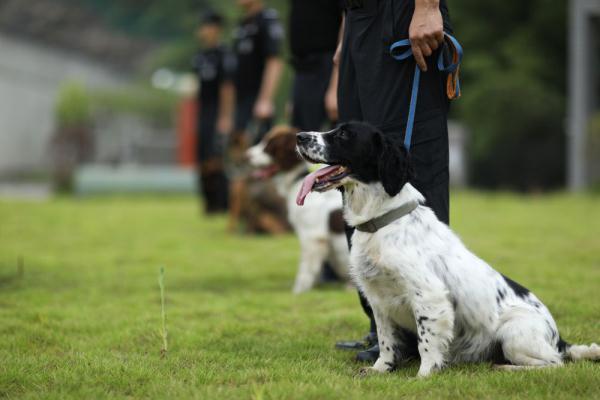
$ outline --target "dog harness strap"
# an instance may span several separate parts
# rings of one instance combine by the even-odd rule
[[[358,225],[354,228],[361,232],[374,233],[398,219],[408,214],[417,208],[419,204],[418,202],[413,200],[409,202],[378,217],[372,219],[364,223]]]
[[[450,100],[460,97],[459,68],[463,55],[463,49],[457,40],[446,32],[444,35],[444,45],[439,53],[437,64],[438,69],[442,72],[448,72],[447,83],[447,95]],[[408,152],[410,149],[415,117],[421,72],[417,64],[415,67],[409,109],[408,120],[407,120],[404,145]],[[410,40],[406,39],[393,43],[390,48],[390,55],[395,59],[399,61],[403,61],[413,56]],[[444,64],[444,49],[450,49],[452,62],[448,65]]]

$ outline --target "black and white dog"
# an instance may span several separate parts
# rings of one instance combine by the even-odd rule
[[[460,239],[424,205],[425,198],[409,183],[410,172],[408,155],[401,143],[397,143],[370,125],[356,122],[345,124],[327,133],[305,132],[297,134],[297,150],[307,161],[331,165],[307,176],[298,198],[303,201],[310,191],[324,191],[343,186],[345,193],[344,216],[349,224],[358,228],[353,235],[350,262],[351,275],[372,306],[377,324],[380,349],[379,359],[368,370],[384,372],[393,370],[402,361],[412,357],[420,357],[419,377],[425,377],[451,363],[492,361],[508,369],[543,367],[560,365],[565,360],[600,359],[600,345],[569,345],[560,338],[555,321],[545,305],[529,290],[499,273],[467,249]]]

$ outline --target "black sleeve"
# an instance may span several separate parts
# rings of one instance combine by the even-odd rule
[[[262,35],[262,47],[266,58],[274,56],[280,56],[282,44],[284,37],[284,30],[276,11],[271,9],[269,9],[264,11],[264,18],[262,26],[263,30]]]
[[[221,67],[222,81],[233,81],[237,67],[237,61],[235,56],[232,51],[228,49],[224,49],[222,54]]]

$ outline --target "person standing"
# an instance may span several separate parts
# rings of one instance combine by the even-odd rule
[[[415,62],[422,71],[417,103],[415,123],[410,152],[415,178],[410,181],[425,197],[428,205],[442,222],[449,223],[449,159],[447,117],[449,103],[445,83],[446,75],[438,70],[434,60],[444,44],[444,32],[452,33],[446,0],[413,0],[405,1],[383,0],[345,0],[346,11],[344,20],[343,37],[337,49],[335,59],[339,64],[338,107],[341,122],[357,120],[371,123],[402,146],[409,107]],[[375,361],[379,353],[375,320],[367,299],[359,292],[362,307],[370,319],[369,349],[358,353],[358,361]],[[414,58],[400,62],[391,57],[389,48],[395,41],[409,38]],[[350,239],[354,228],[348,227],[347,234]],[[354,343],[339,343],[348,349]]]
[[[293,109],[292,114],[292,125],[300,130],[307,131],[317,131],[328,121],[332,126],[338,120],[337,99],[338,72],[333,63],[333,56],[337,46],[343,11],[342,3],[338,0],[291,0],[291,9],[289,21],[290,48],[292,56],[291,63],[295,72],[292,96]]]
[[[253,201],[247,186],[248,167],[245,156],[246,149],[251,145],[259,142],[266,133],[271,129],[275,112],[274,99],[283,70],[283,62],[280,54],[284,33],[276,11],[265,7],[262,0],[236,0],[243,13],[243,17],[234,31],[234,50],[237,60],[235,79],[236,99],[236,107],[234,127],[229,144],[230,173],[231,183],[230,188],[229,231],[235,231],[241,219],[245,205]]]
[[[202,48],[193,59],[193,67],[198,77],[199,86],[198,97],[198,123],[197,127],[198,135],[196,149],[200,194],[204,198],[205,212],[208,214],[227,211],[228,207],[228,183],[223,164],[224,138],[232,129],[234,95],[233,80],[233,74],[235,66],[235,60],[233,56],[221,42],[223,19],[219,14],[209,11],[202,16],[200,25],[197,31],[197,36]]]
[[[251,143],[257,143],[271,127],[275,111],[274,99],[283,70],[283,62],[280,54],[284,32],[276,11],[265,7],[262,0],[237,0],[238,5],[242,8],[244,15],[234,33],[234,49],[238,64],[235,77],[236,99],[236,112],[234,132],[237,136],[243,136],[242,144],[246,146]],[[250,138],[248,130],[251,122],[255,122],[258,126],[253,133],[254,137]]]

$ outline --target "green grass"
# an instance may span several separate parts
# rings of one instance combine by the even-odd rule
[[[417,364],[385,376],[355,378],[359,366],[352,361],[352,353],[334,350],[334,340],[360,338],[368,329],[354,293],[334,286],[296,297],[289,293],[298,257],[296,238],[244,237],[226,235],[224,218],[202,219],[193,199],[177,197],[121,197],[88,199],[59,199],[44,203],[0,202],[0,398],[123,398],[278,399],[517,398],[598,398],[600,394],[600,365],[585,361],[559,369],[519,372],[495,372],[487,365],[466,365],[452,368],[426,380],[415,379]],[[535,291],[553,311],[563,336],[571,342],[586,343],[600,340],[600,197],[589,195],[554,195],[547,197],[523,197],[466,192],[452,195],[452,225],[469,247],[501,271]],[[166,326],[169,350],[161,356],[163,345],[159,270],[165,266]]]

